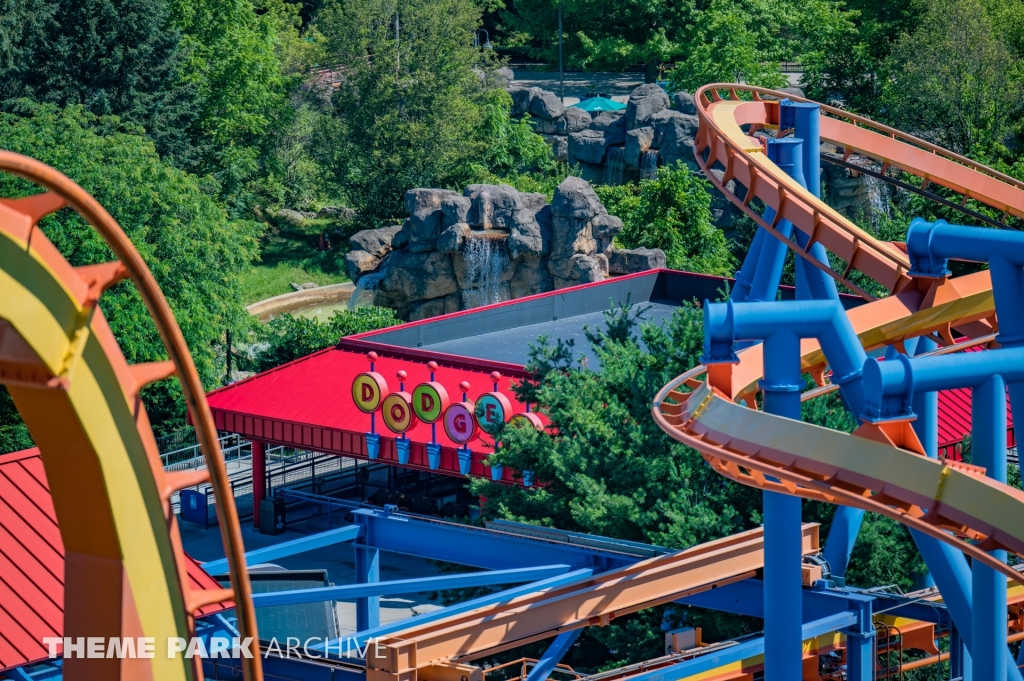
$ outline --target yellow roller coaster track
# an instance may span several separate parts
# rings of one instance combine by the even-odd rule
[[[65,637],[154,637],[157,651],[152,659],[65,659],[64,679],[202,680],[199,658],[170,657],[164,653],[167,638],[194,635],[193,613],[206,604],[234,600],[240,636],[258,639],[238,519],[204,390],[179,327],[150,270],[116,221],[83,189],[58,171],[27,157],[0,150],[0,169],[42,186],[45,192],[22,198],[0,200],[0,377],[40,449],[65,548]],[[189,587],[179,533],[170,502],[173,492],[208,480],[213,487],[232,588],[197,592]],[[205,471],[165,473],[140,395],[143,386],[173,375],[179,379],[207,466]],[[169,361],[128,365],[98,305],[103,290],[129,277],[144,302],[163,341]],[[117,259],[113,262],[73,268],[38,228],[38,220],[66,206],[76,211],[97,230]],[[258,646],[253,645],[254,657],[241,659],[246,681],[262,680]]]

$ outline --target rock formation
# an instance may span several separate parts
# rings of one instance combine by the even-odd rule
[[[402,225],[362,231],[352,237],[353,250],[346,255],[346,269],[358,288],[368,292],[373,303],[394,308],[403,319],[415,320],[477,306],[604,279],[612,271],[618,274],[665,266],[665,254],[658,250],[621,251],[614,248],[614,237],[624,226],[619,218],[609,215],[588,182],[578,177],[568,177],[558,188],[550,205],[543,194],[523,193],[507,185],[469,185],[461,195],[450,190],[414,189],[406,193],[405,202],[409,217]],[[359,301],[368,302],[366,296],[356,296]]]

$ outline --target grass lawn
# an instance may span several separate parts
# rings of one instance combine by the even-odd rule
[[[344,255],[348,248],[347,241],[333,244],[332,251],[322,252],[317,250],[320,235],[325,231],[335,232],[335,224],[328,219],[303,220],[300,226],[280,219],[267,227],[261,242],[261,261],[256,263],[240,277],[240,291],[245,305],[293,291],[290,283],[302,284],[309,282],[324,285],[349,281],[344,271]],[[338,240],[332,236],[332,242]]]

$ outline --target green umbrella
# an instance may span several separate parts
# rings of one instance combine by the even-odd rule
[[[571,106],[583,109],[589,113],[620,110],[626,108],[626,104],[621,103],[610,99],[598,96],[589,98],[582,101]]]

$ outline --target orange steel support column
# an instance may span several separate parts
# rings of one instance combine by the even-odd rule
[[[259,529],[260,527],[260,505],[265,497],[266,489],[266,470],[265,443],[258,441],[252,441],[251,445],[252,457],[252,486],[253,508],[253,527]]]

